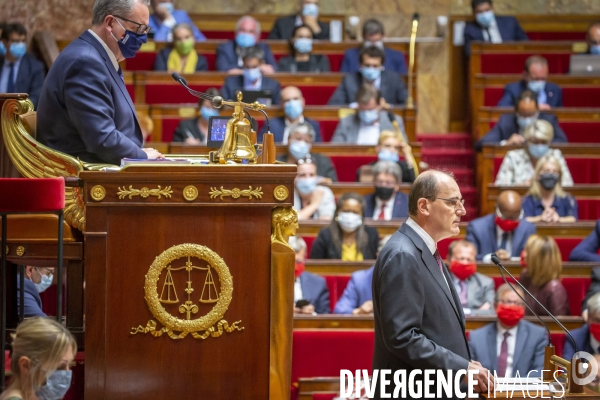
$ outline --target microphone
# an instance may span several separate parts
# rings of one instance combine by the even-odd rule
[[[413,14],[412,21],[418,21],[419,19],[419,14],[420,13],[416,12]]]
[[[177,73],[175,71],[172,75],[172,77],[175,81],[180,83],[181,84],[185,87],[187,87],[187,81]]]

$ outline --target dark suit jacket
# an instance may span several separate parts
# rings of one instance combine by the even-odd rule
[[[204,142],[206,139],[204,134],[200,130],[198,126],[198,121],[199,117],[196,118],[185,120],[180,121],[174,133],[173,142],[183,142],[189,137],[187,133],[188,132],[192,134],[194,138],[198,139]]]
[[[475,244],[477,251],[477,260],[481,260],[486,255],[498,251],[495,220],[495,214],[490,214],[470,221],[467,228],[466,239]],[[526,243],[529,236],[536,233],[536,226],[522,218],[517,228],[513,231],[511,236],[512,240],[512,248],[511,257],[519,257]]]
[[[394,204],[392,212],[392,219],[407,218],[408,216],[408,197],[404,192],[397,192],[394,200]],[[365,213],[366,218],[377,218],[373,215],[376,205],[376,199],[375,192],[371,194],[367,195],[364,198],[366,204]]]
[[[600,255],[597,253],[600,248],[600,220],[598,220],[596,224],[595,229],[591,232],[589,236],[587,237],[574,248],[570,254],[569,261],[600,261]],[[600,271],[598,271],[598,285],[599,283],[598,291],[600,291]]]
[[[15,84],[15,93],[27,93],[33,104],[36,111],[44,82],[45,74],[44,64],[36,59],[34,55],[30,53],[26,53],[22,58],[19,67]],[[6,61],[4,57],[0,57],[0,75]]]
[[[570,332],[576,343],[578,351],[584,351],[591,354],[598,354],[598,349],[592,349],[590,342],[590,338],[589,325],[585,323],[582,327],[575,329]],[[572,342],[568,336],[567,336],[563,350],[563,353],[562,357],[567,360],[570,361],[575,353],[575,349]]]
[[[285,126],[285,117],[276,117],[270,119],[270,125],[271,133],[273,133],[275,143],[280,143],[283,141]],[[304,121],[310,124],[314,129],[316,134],[314,142],[320,142],[322,141],[319,122],[305,117]],[[258,143],[262,142],[262,138],[264,133],[266,133],[267,127],[265,123],[258,134]]]
[[[329,292],[325,278],[322,277],[309,272],[303,272],[300,276],[300,281],[303,297],[313,305],[317,314],[328,314],[331,312],[330,305]]]
[[[330,72],[331,70],[329,59],[327,55],[311,54],[309,58],[309,72],[314,73],[326,72]],[[280,59],[278,63],[278,72],[289,72],[294,73],[298,72],[298,68],[294,56],[288,56]]]
[[[330,228],[327,227],[320,230],[317,238],[312,245],[310,257],[312,259],[341,259],[341,248],[336,248],[332,241],[332,236]],[[368,243],[366,248],[362,250],[363,258],[364,260],[375,259],[376,257],[379,241],[379,235],[377,229],[368,226],[364,226],[366,232],[368,236]]]
[[[124,84],[103,47],[87,30],[61,52],[50,69],[42,90],[37,113],[37,138],[41,143],[87,162],[119,164],[122,158],[147,159],[147,154],[141,150],[143,140],[134,105]]]
[[[297,15],[295,14],[289,16],[279,17],[275,22],[272,29],[268,35],[268,39],[273,40],[289,40],[292,36],[293,31],[296,25],[296,21]],[[330,28],[328,23],[320,21],[317,22],[321,30],[321,32],[315,35],[313,39],[320,40],[330,40]]]
[[[24,318],[39,317],[46,317],[46,314],[42,310],[42,302],[37,289],[34,283],[25,277],[24,282]],[[20,307],[20,280],[18,275],[17,278],[17,306]]]
[[[519,132],[519,127],[517,121],[517,117],[515,113],[501,115],[496,125],[478,141],[476,143],[475,147],[477,151],[481,151],[483,143],[500,143],[501,141],[509,139],[512,134]],[[554,134],[553,143],[564,143],[568,142],[566,135],[558,123],[558,119],[554,114],[541,112],[539,115],[539,120],[545,120],[553,125]]]
[[[340,299],[336,303],[333,313],[336,314],[352,314],[353,310],[359,307],[367,301],[372,300],[372,280],[374,267],[371,267],[365,270],[360,270],[352,273],[351,278]]]
[[[408,70],[404,53],[385,47],[384,46],[385,60],[384,66],[386,71],[395,72],[406,76]],[[360,65],[359,54],[362,47],[355,48],[349,49],[345,52],[340,68],[340,72],[352,73],[360,71]]]
[[[527,41],[528,39],[526,34],[520,26],[516,18],[511,16],[500,16],[496,15],[495,18],[503,42],[518,41]],[[464,50],[466,55],[470,57],[470,45],[471,41],[484,41],[483,28],[475,21],[467,22],[464,31]]]
[[[421,237],[405,223],[389,240],[381,251],[375,265],[372,285],[373,295],[375,342],[372,369],[392,369],[392,374],[397,370],[405,370],[408,377],[413,369],[434,369],[455,371],[467,368],[471,357],[465,333],[465,320],[460,301],[454,288],[448,271],[443,267],[443,276],[432,254]],[[376,387],[375,399],[380,399],[380,388]],[[423,375],[416,375],[415,381],[423,381]],[[431,386],[431,393],[436,393],[436,388]]]
[[[526,81],[522,80],[521,81],[508,84],[505,87],[503,96],[497,104],[499,106],[510,106],[512,107],[516,105],[517,99],[523,91],[528,90],[528,85]],[[544,90],[547,96],[547,104],[552,107],[563,107],[562,96],[562,89],[557,85],[547,81]]]
[[[238,90],[243,90],[244,86],[243,75],[236,75],[234,76],[229,76],[225,79],[224,84],[220,91],[223,99],[230,100],[235,99],[235,95]],[[262,83],[261,90],[270,90],[272,93],[272,101],[273,105],[279,105],[281,101],[281,88],[279,82],[266,76],[262,76]]]
[[[155,71],[168,71],[167,64],[170,53],[175,49],[167,47],[160,50],[155,60],[154,67],[153,67]],[[198,58],[195,71],[208,71],[208,63],[206,57],[198,53]]]
[[[320,176],[332,179],[333,182],[337,182],[338,178],[337,173],[331,159],[327,156],[321,154],[315,153],[310,153],[312,161],[316,166],[317,170],[317,175]],[[277,161],[288,162],[288,154],[282,154],[276,158]]]
[[[402,105],[406,102],[407,94],[407,90],[402,79],[398,73],[383,70],[381,74],[381,82],[380,86],[381,96],[391,105]],[[356,96],[358,91],[363,83],[363,78],[360,72],[346,74],[342,81],[329,100],[328,105],[347,105],[356,101]]]
[[[520,377],[526,377],[529,372],[533,370],[542,371],[544,364],[544,353],[548,340],[547,333],[545,329],[525,320],[521,320],[518,325],[512,367],[512,378],[518,372]],[[483,367],[489,370],[492,375],[498,369],[497,346],[497,323],[495,322],[483,327],[472,331],[469,338],[469,344],[473,360],[479,361]]]
[[[228,71],[231,69],[242,68],[238,63],[238,56],[236,52],[236,44],[234,40],[231,40],[218,46],[216,50],[216,71]],[[269,46],[264,43],[260,42],[256,44],[264,51],[265,63],[272,65],[277,71],[277,64]]]

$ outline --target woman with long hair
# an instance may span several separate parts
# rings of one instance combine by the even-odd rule
[[[290,55],[281,59],[278,64],[278,72],[310,72],[314,73],[321,72],[330,72],[330,63],[327,55],[315,54],[312,53],[314,34],[312,29],[306,25],[299,25],[293,29],[292,36],[289,41]]]

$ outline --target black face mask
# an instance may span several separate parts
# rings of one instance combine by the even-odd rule
[[[375,188],[375,195],[380,199],[384,201],[386,201],[390,199],[394,192],[394,188],[381,187],[377,186]]]
[[[553,190],[555,187],[558,181],[558,175],[551,173],[542,173],[544,174],[540,174],[540,176],[539,180],[542,187],[547,190]]]

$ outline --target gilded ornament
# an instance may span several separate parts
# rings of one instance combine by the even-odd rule
[[[16,254],[20,257],[24,255],[25,251],[25,248],[22,246],[18,246],[16,250]]]
[[[104,199],[106,195],[106,191],[104,187],[100,185],[96,185],[90,189],[90,194],[92,198],[92,199],[96,201],[100,201]]]
[[[282,185],[278,185],[274,190],[274,195],[275,199],[279,201],[283,201],[287,199],[289,195],[289,192],[286,186]]]
[[[5,250],[5,254],[9,254],[10,250],[9,246],[7,245]]]
[[[197,188],[193,185],[189,185],[184,188],[183,192],[183,196],[185,200],[189,201],[193,201],[197,198],[199,193]]]
[[[160,199],[164,196],[166,198],[170,198],[173,192],[170,185],[163,189],[159,184],[157,189],[150,189],[146,187],[139,189],[134,189],[131,184],[128,189],[124,186],[123,188],[119,187],[118,192],[119,199],[124,199],[125,197],[129,197],[129,200],[136,196],[141,196],[142,198],[146,198],[150,196],[154,196]]]
[[[280,243],[290,248],[289,241],[289,236],[295,236],[298,226],[298,216],[296,211],[291,207],[275,207],[272,211],[272,228],[271,243]]]
[[[224,197],[228,197],[230,196],[236,199],[240,197],[248,197],[251,201],[254,197],[258,199],[262,198],[263,193],[262,191],[262,187],[258,187],[254,190],[251,185],[248,189],[241,190],[238,188],[230,189],[225,189],[221,186],[220,190],[215,187],[211,187],[209,194],[211,199],[215,199],[219,196],[222,201]]]

